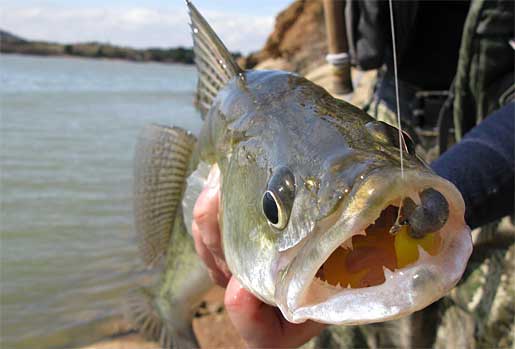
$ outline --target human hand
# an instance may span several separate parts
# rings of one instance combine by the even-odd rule
[[[279,309],[264,303],[242,287],[236,278],[231,275],[224,258],[218,221],[220,190],[220,175],[217,167],[210,171],[206,185],[194,206],[192,231],[195,242],[195,247],[198,254],[205,263],[214,282],[223,287],[227,287],[224,301],[226,310],[237,331],[249,347],[272,347],[277,348],[282,347],[289,348],[299,346],[320,333],[326,325],[310,321],[300,324],[294,324],[287,321],[282,315]]]
[[[224,258],[218,219],[220,196],[220,174],[218,166],[213,166],[209,174],[205,185],[195,204],[193,211],[192,234],[194,239],[196,252],[203,261],[207,267],[211,278],[219,286],[226,287],[231,275]]]

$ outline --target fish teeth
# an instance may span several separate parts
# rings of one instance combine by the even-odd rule
[[[348,282],[346,288],[349,289],[351,288],[350,282],[349,284]]]
[[[343,242],[340,246],[345,249],[351,250],[352,252],[353,248],[352,237],[348,239]]]
[[[386,280],[391,279],[394,277],[394,272],[393,272],[389,269],[387,267],[383,266],[383,272]]]
[[[364,235],[365,237],[366,233],[365,230],[362,230],[357,233],[353,235]]]

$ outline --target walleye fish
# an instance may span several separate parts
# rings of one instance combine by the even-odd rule
[[[358,108],[333,97],[322,88],[291,72],[241,70],[221,41],[191,2],[186,2],[190,13],[196,65],[199,73],[196,103],[202,112],[204,123],[198,138],[177,127],[151,125],[144,130],[136,150],[135,187],[135,223],[143,259],[149,265],[163,264],[162,280],[156,291],[142,290],[130,302],[131,318],[145,332],[161,340],[164,346],[184,347],[196,344],[191,328],[192,314],[202,294],[212,286],[205,268],[196,255],[190,232],[192,207],[210,170],[219,171],[221,180],[220,224],[225,257],[230,270],[243,286],[264,302],[279,308],[288,321],[296,323],[312,320],[329,324],[356,325],[395,319],[421,309],[445,295],[460,279],[472,250],[470,231],[464,220],[464,201],[454,185],[432,172],[416,155],[408,136],[400,137],[397,128],[376,120]],[[404,166],[401,174],[399,146],[403,150]]]

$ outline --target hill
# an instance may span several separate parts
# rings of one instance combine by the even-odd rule
[[[50,56],[74,56],[90,58],[102,58],[121,59],[140,62],[149,61],[178,63],[193,64],[193,52],[191,48],[178,47],[174,48],[160,48],[138,49],[117,46],[109,44],[96,42],[68,44],[62,44],[44,41],[31,41],[0,29],[0,53],[11,53]],[[239,57],[239,54],[234,55]]]

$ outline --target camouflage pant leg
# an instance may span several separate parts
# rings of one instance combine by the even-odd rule
[[[461,347],[474,348],[510,348],[514,346],[515,286],[515,231],[509,220],[505,218],[500,225],[493,224],[474,231],[474,250],[463,279],[445,300],[442,310],[442,320],[439,327],[435,344],[435,348],[447,348],[449,342]]]

